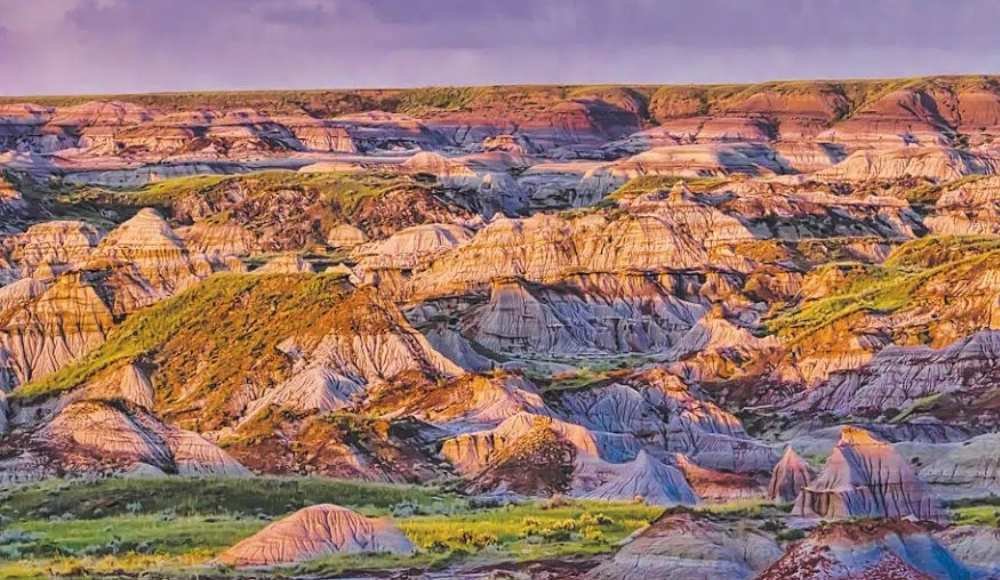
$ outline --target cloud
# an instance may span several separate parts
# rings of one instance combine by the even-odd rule
[[[0,0],[3,27],[0,93],[17,94],[207,89],[335,87],[564,82],[695,82],[855,76],[906,76],[918,74],[998,71],[1000,52],[992,27],[1000,13],[1000,4],[990,0],[754,0],[495,0],[32,0]]]

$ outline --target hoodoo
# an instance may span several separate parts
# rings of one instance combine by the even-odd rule
[[[863,517],[892,517],[913,516],[923,519],[940,520],[946,517],[938,505],[937,500],[890,443],[879,440],[866,430],[855,427],[844,427],[839,441],[834,448],[821,474],[810,484],[804,487],[797,498],[793,511],[794,515],[830,518]]]
[[[787,501],[793,501],[812,478],[814,473],[807,463],[789,445],[779,463],[774,467],[768,489],[768,498],[772,500]]]

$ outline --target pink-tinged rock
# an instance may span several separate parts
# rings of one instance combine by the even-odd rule
[[[386,553],[391,554],[412,554],[416,549],[402,532],[388,520],[367,518],[346,508],[330,504],[321,504],[305,508],[269,525],[259,532],[223,552],[218,558],[220,562],[237,567],[261,567],[295,563],[338,554]]]
[[[768,488],[768,499],[787,502],[795,500],[801,491],[810,481],[814,475],[812,468],[795,451],[790,445],[779,462],[774,468]]]

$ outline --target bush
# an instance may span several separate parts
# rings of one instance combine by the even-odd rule
[[[459,536],[458,541],[463,545],[473,547],[478,549],[482,549],[488,546],[499,545],[499,540],[496,535],[485,533],[475,533],[466,531]]]
[[[777,535],[778,540],[783,541],[797,541],[802,539],[806,537],[805,531],[801,529],[790,529],[779,532]]]

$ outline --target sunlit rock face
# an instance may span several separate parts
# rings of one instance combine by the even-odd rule
[[[923,519],[940,520],[947,517],[925,484],[890,443],[879,440],[863,429],[848,427],[843,429],[841,439],[834,448],[821,473],[802,489],[795,502],[794,514],[810,517],[838,518],[859,517],[898,517],[910,515]]]
[[[77,475],[102,475],[118,473],[173,474],[193,476],[249,476],[250,472],[220,448],[198,434],[166,425],[148,410],[121,398],[87,399],[69,403],[20,447],[8,448],[4,459],[0,464],[0,476],[5,481],[19,481],[40,479],[62,473]],[[24,465],[31,465],[27,472]]]
[[[983,177],[945,192],[940,196],[935,204],[933,213],[925,221],[930,230],[936,235],[995,235],[1000,233],[998,214],[1000,199],[1000,179],[993,177]]]

